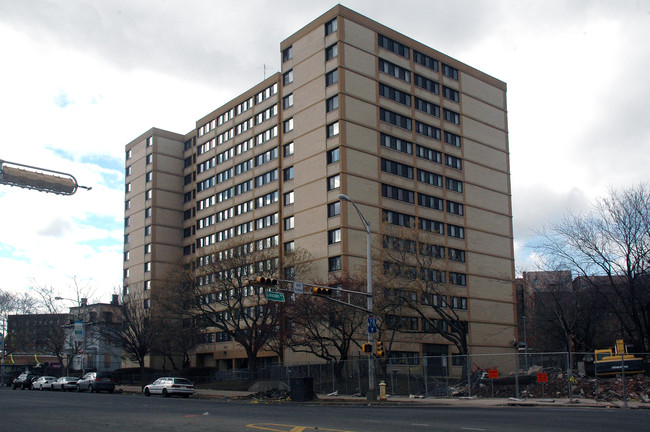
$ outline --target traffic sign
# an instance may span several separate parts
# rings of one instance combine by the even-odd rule
[[[489,370],[488,371],[488,378],[493,379],[499,378],[499,373],[498,369],[491,369]]]
[[[283,293],[275,291],[266,291],[266,296],[267,300],[281,302],[285,302],[285,297]]]
[[[305,293],[304,292],[304,286],[302,282],[299,282],[297,281],[293,283],[293,289],[294,293],[301,294]]]
[[[377,333],[377,317],[371,316],[369,316],[368,319],[368,333]]]

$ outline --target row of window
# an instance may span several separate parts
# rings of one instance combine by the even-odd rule
[[[389,261],[383,261],[383,268],[384,274],[391,277],[412,280],[420,279],[425,281],[443,284],[448,282],[453,285],[466,286],[467,282],[467,277],[465,273],[451,272],[446,272],[438,269],[434,269],[426,267],[420,267],[399,262]]]
[[[411,204],[415,204],[415,197],[416,193],[413,191],[395,186],[382,183],[382,196],[388,198]],[[425,207],[436,210],[443,211],[445,207],[445,200],[440,198],[421,193],[417,193],[418,201],[419,206]],[[459,215],[460,216],[464,215],[464,208],[463,204],[447,200],[446,203],[446,211],[451,214]]]
[[[415,171],[412,166],[381,157],[381,171],[409,179],[414,179],[414,171],[417,172],[417,181],[438,187],[443,187],[443,177],[442,175],[418,168]],[[462,193],[463,187],[462,181],[447,177],[445,179],[446,188],[449,190]],[[460,170],[462,167],[461,160],[453,156],[445,155],[445,163],[450,167]]]
[[[414,240],[407,239],[386,235],[382,237],[383,248],[413,254],[419,253],[420,255],[427,256],[438,259],[445,259],[447,256],[451,261],[462,262],[466,262],[465,251],[463,250],[449,247],[445,248],[444,246],[433,244],[418,242]]]
[[[383,210],[383,220],[390,224],[398,226],[402,226],[407,228],[411,228],[415,226],[416,217],[411,215],[389,210]],[[418,224],[418,228],[423,231],[432,232],[443,236],[445,232],[444,227],[446,225],[442,222],[432,220],[421,217],[417,217]],[[450,224],[447,224],[447,236],[461,239],[465,239],[465,228],[463,227]]]
[[[248,99],[220,115],[216,118],[206,123],[198,128],[198,136],[200,137],[229,121],[233,119],[235,115],[239,115],[251,109],[253,105],[253,101],[258,104],[276,94],[278,90],[278,85],[276,83],[257,93],[255,96]]]
[[[410,48],[403,44],[381,34],[378,34],[378,46],[392,52],[405,58],[410,60]],[[439,70],[438,61],[416,50],[413,50],[414,54],[414,60],[415,62],[424,66],[437,72]],[[458,80],[458,70],[442,62],[442,69],[443,75],[455,80]]]

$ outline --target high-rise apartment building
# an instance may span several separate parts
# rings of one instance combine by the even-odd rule
[[[439,259],[437,266],[440,282],[449,286],[449,302],[467,322],[470,353],[512,352],[516,333],[512,215],[505,83],[346,8],[339,4],[281,43],[282,70],[197,121],[195,129],[182,135],[153,128],[126,145],[126,168],[124,290],[154,291],[171,267],[183,259],[196,265],[220,242],[243,235],[278,246],[281,253],[298,247],[310,251],[313,276],[325,281],[332,274],[366,268],[366,232],[353,206],[337,197],[343,193],[355,202],[370,223],[375,247],[381,247],[384,226],[413,227],[431,234]],[[450,343],[431,334],[418,343],[397,341],[393,349],[421,354],[453,353]],[[232,343],[221,343],[219,337],[209,336],[194,360],[200,366],[219,365],[218,359],[228,358]],[[292,269],[278,269],[279,278],[290,279]],[[378,257],[374,259],[377,273],[385,267]]]

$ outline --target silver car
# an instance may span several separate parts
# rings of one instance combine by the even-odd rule
[[[51,384],[51,390],[70,391],[76,391],[76,384],[79,378],[75,377],[66,376],[60,378]]]
[[[51,384],[57,380],[57,378],[52,376],[42,376],[33,381],[32,386],[32,390],[51,390]]]
[[[161,394],[165,397],[176,395],[182,396],[186,398],[194,393],[193,383],[185,378],[167,377],[158,378],[154,383],[145,386],[144,393],[147,397],[153,394]]]

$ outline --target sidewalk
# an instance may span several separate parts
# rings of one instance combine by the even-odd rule
[[[591,408],[624,408],[624,401],[605,402],[582,398],[574,398],[570,400],[566,398],[549,399],[484,398],[470,397],[449,398],[437,397],[426,398],[402,396],[388,396],[386,401],[369,402],[364,398],[351,395],[337,395],[317,394],[317,399],[306,403],[323,403],[361,405],[411,406],[432,407],[448,406],[453,407],[501,407],[514,406],[537,407],[568,407]],[[274,399],[260,399],[250,398],[256,393],[245,391],[218,390],[195,388],[195,396],[201,398],[209,398],[225,400],[239,400],[243,402],[282,402]],[[130,385],[117,386],[116,390],[131,394],[142,394],[141,387]],[[631,409],[650,409],[650,403],[628,401],[627,406]]]

